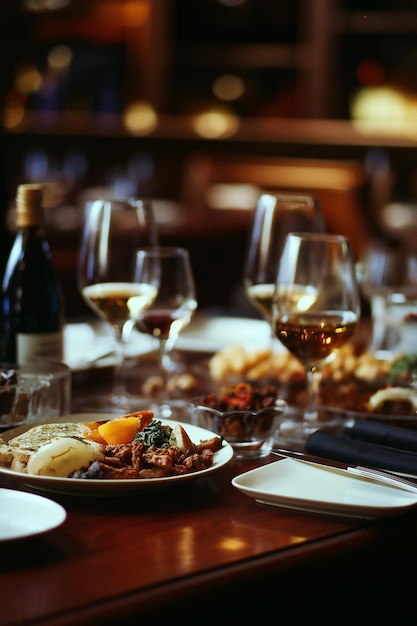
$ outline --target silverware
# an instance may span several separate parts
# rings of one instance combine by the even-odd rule
[[[343,470],[351,474],[382,484],[391,486],[408,491],[413,493],[417,493],[417,475],[415,479],[402,476],[388,470],[384,470],[359,466],[347,466],[346,464],[322,457],[317,457],[300,452],[282,449],[273,449],[272,454],[285,458],[292,458],[301,462],[314,465],[327,467],[330,469]]]
[[[408,479],[388,471],[378,469],[359,466],[350,466],[346,468],[348,472],[353,474],[389,485],[407,490],[413,493],[417,493],[417,484]]]
[[[340,469],[346,469],[347,465],[346,463],[341,462],[328,458],[315,456],[307,453],[298,451],[285,449],[281,448],[274,448],[271,453],[279,456],[293,458],[317,464],[335,468]]]

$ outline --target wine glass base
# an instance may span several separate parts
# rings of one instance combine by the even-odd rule
[[[288,407],[283,416],[282,420],[274,438],[274,448],[283,448],[291,450],[304,451],[304,446],[309,436],[318,429],[326,430],[327,432],[338,433],[345,425],[345,421],[337,415],[332,415],[325,413],[320,413],[318,420],[305,421],[302,409],[297,407]]]
[[[150,403],[150,410],[154,412],[155,418],[163,420],[170,419],[187,423],[191,423],[190,405],[188,401],[181,399],[170,399],[161,401],[158,403]]]
[[[83,412],[104,413],[119,416],[136,411],[145,410],[150,410],[150,402],[149,398],[142,396],[136,396],[132,394],[120,395],[110,394],[108,395],[93,395],[78,399],[73,402],[73,412]]]

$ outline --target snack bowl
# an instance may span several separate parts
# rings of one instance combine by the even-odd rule
[[[243,403],[236,402],[236,406],[228,405],[223,398],[230,397],[234,394],[230,391],[194,398],[191,403],[192,423],[196,425],[207,429],[220,436],[233,447],[235,459],[253,459],[265,457],[270,453],[273,445],[275,431],[279,428],[280,421],[286,408],[287,403],[277,395],[275,396],[271,393],[260,407],[248,402],[246,408]]]
[[[71,406],[71,370],[64,362],[50,358],[39,357],[24,365],[6,362],[0,362],[0,431],[24,424],[53,419],[69,413]]]

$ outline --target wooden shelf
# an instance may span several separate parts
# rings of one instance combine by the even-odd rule
[[[36,12],[28,9],[0,10],[0,16],[3,20],[4,50],[9,56],[3,70],[12,88],[14,67],[26,60],[42,63],[42,53],[62,39],[71,47],[71,42],[97,45],[97,54],[105,42],[116,43],[125,49],[125,94],[128,98],[147,100],[163,113],[187,112],[193,92],[193,75],[202,85],[205,98],[210,91],[211,76],[203,84],[209,69],[219,73],[246,72],[256,76],[253,88],[259,101],[255,104],[250,100],[254,115],[262,116],[279,99],[282,88],[285,99],[289,82],[296,95],[293,101],[294,115],[302,118],[331,119],[345,117],[349,95],[342,64],[344,40],[356,36],[363,40],[366,35],[397,35],[401,44],[401,37],[417,34],[417,13],[413,10],[386,10],[370,9],[365,11],[345,9],[350,4],[339,0],[288,0],[288,4],[282,3],[282,13],[274,9],[275,22],[266,24],[267,39],[260,41],[258,32],[255,40],[242,36],[233,40],[234,28],[230,37],[218,42],[213,20],[211,37],[198,38],[198,30],[190,42],[175,29],[176,11],[182,0],[141,0],[134,3],[127,0],[77,0],[60,10]],[[283,32],[277,16],[283,16],[288,6],[295,7],[290,36]],[[260,85],[263,70],[270,93],[262,99]],[[203,2],[200,12],[205,10],[213,16],[216,12],[215,3]],[[232,23],[234,9],[222,7],[222,11]],[[99,133],[103,132],[102,124],[93,119],[93,126]],[[184,70],[183,84],[173,83]],[[111,132],[119,123],[110,121]],[[369,50],[378,59],[378,50]],[[248,109],[241,109],[241,114],[248,114]],[[4,101],[8,95],[0,92]],[[86,27],[87,21],[95,26]],[[269,15],[265,9],[264,20]],[[74,89],[81,89],[78,82]]]
[[[416,11],[379,11],[371,10],[366,12],[362,11],[341,11],[336,14],[335,23],[340,33],[367,34],[386,34],[390,33],[397,34],[417,34],[417,15]]]
[[[223,68],[229,64],[239,69],[267,68],[297,68],[300,64],[299,60],[305,58],[305,53],[301,53],[301,47],[297,45],[259,44],[250,44],[246,45],[221,45],[217,46],[197,45],[180,46],[176,52],[176,63],[184,67],[207,66]]]
[[[240,118],[236,132],[224,139],[205,139],[195,132],[192,116],[160,115],[157,127],[149,135],[135,136],[124,127],[121,116],[94,116],[90,114],[68,112],[61,115],[54,115],[48,118],[41,114],[28,114],[19,125],[6,131],[6,135],[19,136],[51,135],[64,137],[71,136],[129,138],[136,141],[156,139],[196,140],[220,146],[225,143],[235,143],[244,142],[258,144],[304,144],[352,146],[379,146],[409,148],[415,148],[417,144],[417,124],[383,126],[369,123],[357,123],[345,120],[309,119]]]

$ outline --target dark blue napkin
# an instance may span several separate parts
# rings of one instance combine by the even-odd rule
[[[339,434],[332,434],[323,430],[317,430],[306,440],[305,451],[309,454],[339,461],[348,465],[359,465],[369,467],[387,469],[392,471],[417,475],[417,452],[380,444],[352,438],[346,432]]]
[[[357,420],[353,426],[345,429],[344,433],[352,439],[407,450],[417,452],[417,431],[380,422],[374,422],[370,420]]]

